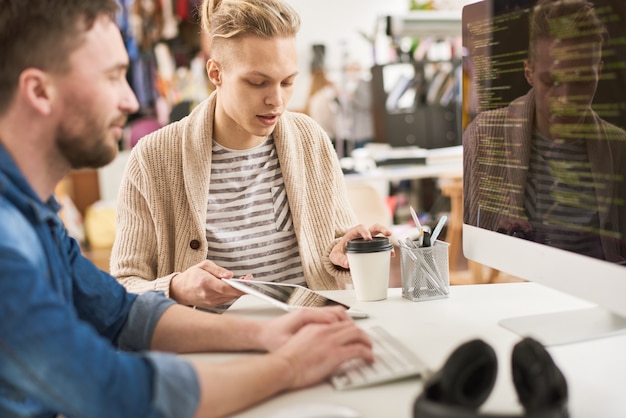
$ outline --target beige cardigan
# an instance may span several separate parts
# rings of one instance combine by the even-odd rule
[[[212,132],[215,98],[214,94],[203,102],[187,117],[141,139],[132,151],[124,175],[118,197],[115,241],[110,262],[110,272],[131,292],[141,293],[152,290],[162,291],[169,296],[169,284],[174,274],[181,272],[205,259],[208,247],[205,235],[205,222],[210,184],[212,145]],[[275,142],[284,180],[305,278],[309,287],[316,290],[338,289],[351,282],[350,272],[333,265],[328,259],[331,249],[345,231],[358,223],[348,200],[346,186],[336,153],[329,139],[320,126],[307,116],[299,113],[285,112],[281,117],[274,131]]]

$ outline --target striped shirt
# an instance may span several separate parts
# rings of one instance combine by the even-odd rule
[[[534,240],[555,247],[598,258],[604,258],[600,239],[597,233],[599,229],[599,215],[594,184],[587,152],[585,140],[559,142],[546,138],[536,132],[533,136],[525,197],[525,208],[533,229]]]
[[[306,285],[301,264],[298,245],[296,238],[281,169],[277,155],[273,137],[271,135],[265,142],[255,148],[244,150],[236,150],[228,149],[214,142],[212,154],[211,180],[206,219],[206,236],[209,246],[206,258],[233,272],[235,278],[251,273],[256,280],[283,282]]]

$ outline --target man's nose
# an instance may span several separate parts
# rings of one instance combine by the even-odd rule
[[[280,86],[275,86],[277,87],[269,88],[265,100],[265,104],[275,107],[278,107],[282,106],[283,102],[282,95],[282,91]]]
[[[122,110],[129,114],[135,113],[139,109],[139,105],[138,100],[132,89],[128,83],[129,82],[124,82],[124,89],[120,106]]]
[[[556,98],[557,103],[564,104],[568,104],[571,100],[571,92],[572,94],[571,88],[569,83],[561,83],[556,89],[555,100]]]

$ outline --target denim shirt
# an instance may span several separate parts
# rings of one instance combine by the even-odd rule
[[[101,271],[81,255],[79,246],[67,233],[57,213],[60,208],[54,196],[46,203],[39,199],[4,148],[0,144],[0,417],[53,417],[58,414],[68,417],[175,417],[192,417],[199,402],[199,384],[191,364],[174,355],[147,351],[155,326],[161,315],[174,302],[156,291],[138,296],[130,294],[111,276]]]

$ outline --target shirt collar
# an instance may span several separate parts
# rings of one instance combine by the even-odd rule
[[[61,207],[57,200],[53,195],[47,202],[43,202],[35,192],[15,163],[13,159],[7,151],[2,143],[0,143],[0,194],[5,196],[22,211],[27,211],[32,214],[39,221],[45,221],[51,218],[55,218]]]

